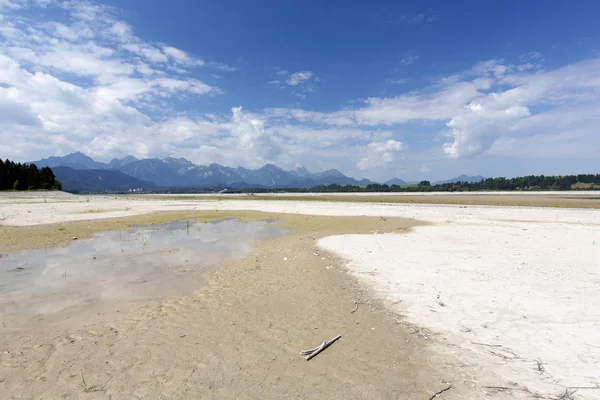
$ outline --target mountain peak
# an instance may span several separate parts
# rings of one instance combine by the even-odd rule
[[[260,169],[260,170],[271,171],[275,171],[279,172],[281,171],[285,172],[283,169],[271,163],[267,163],[261,168]]]
[[[406,184],[407,183],[403,180],[395,177],[390,179],[385,182],[384,183],[390,186],[395,185],[401,186]]]
[[[162,160],[162,161],[173,167],[178,168],[184,168],[189,169],[194,167],[197,166],[190,161],[182,157],[181,158],[167,157],[163,159]]]
[[[336,169],[329,169],[327,170],[319,173],[313,174],[319,177],[341,178],[348,178],[338,170]]]
[[[85,154],[79,151],[68,154],[62,158],[73,159],[80,159],[89,160],[93,161],[93,159]]]
[[[121,159],[113,158],[108,164],[108,168],[113,169],[117,169],[123,167],[123,166],[134,162],[139,160],[137,158],[131,155],[127,155]]]
[[[307,177],[311,175],[310,171],[308,171],[304,166],[300,166],[295,169],[296,170],[291,171],[295,176],[302,177]]]
[[[446,180],[442,181],[434,182],[433,184],[455,183],[458,182],[466,182],[470,183],[479,182],[486,179],[486,178],[480,175],[473,176],[469,176],[464,174],[460,175],[460,176]]]
[[[44,159],[30,162],[30,164],[34,164],[41,168],[45,166],[51,167],[64,166],[70,167],[74,169],[106,169],[107,165],[101,162],[96,162],[90,157],[81,152],[77,151],[61,157],[51,157]]]

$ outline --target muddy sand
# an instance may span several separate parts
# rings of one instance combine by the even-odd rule
[[[67,237],[109,229],[120,229],[134,224],[163,222],[167,220],[203,220],[233,216],[248,219],[280,219],[294,234],[263,242],[246,258],[228,262],[205,275],[205,282],[198,292],[170,301],[156,302],[131,310],[109,323],[93,323],[93,318],[82,317],[49,325],[42,317],[30,321],[28,329],[11,333],[11,327],[4,326],[0,342],[0,392],[8,399],[92,399],[267,398],[378,398],[427,398],[452,383],[456,385],[450,398],[473,398],[473,383],[442,362],[428,347],[428,340],[414,333],[395,316],[389,314],[378,301],[372,301],[354,279],[345,273],[341,260],[316,248],[318,238],[337,233],[401,232],[419,223],[409,219],[355,217],[341,218],[266,214],[251,212],[184,212],[150,215],[124,219],[77,222],[59,226],[5,227],[0,238],[6,251],[59,243],[46,240],[51,231]],[[339,334],[343,338],[308,363],[300,354],[300,350],[313,347]],[[30,239],[15,242],[14,236]]]

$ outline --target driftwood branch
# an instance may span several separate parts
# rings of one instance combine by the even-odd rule
[[[484,346],[493,347],[503,347],[502,345],[498,344],[490,344],[478,342],[473,342],[471,341],[472,344],[480,345]]]
[[[301,351],[300,354],[305,355],[307,361],[311,359],[317,355],[328,347],[336,341],[341,338],[341,335],[339,335],[329,341],[326,341],[314,349],[306,350]]]
[[[356,300],[354,300],[355,306],[355,308],[350,312],[352,313],[356,312],[358,310],[359,304]]]
[[[449,386],[437,392],[430,397],[429,398],[428,400],[432,400],[436,398],[443,393],[451,389],[452,389],[452,385]]]

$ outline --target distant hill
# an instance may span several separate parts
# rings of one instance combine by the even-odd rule
[[[91,169],[85,170],[78,170],[68,167],[60,166],[51,168],[57,178],[62,184],[62,190],[68,192],[74,193],[87,192],[95,192],[93,193],[106,192],[127,191],[130,189],[151,188],[156,187],[154,183],[139,180],[119,171]]]
[[[365,179],[359,180],[346,176],[339,171],[334,169],[312,173],[302,166],[290,171],[283,169],[273,164],[267,164],[258,169],[254,170],[241,167],[233,168],[214,163],[207,166],[194,164],[184,158],[178,158],[168,157],[163,159],[153,158],[139,160],[133,156],[128,156],[121,159],[113,159],[107,164],[96,161],[82,153],[78,152],[62,157],[52,157],[34,162],[39,166],[48,166],[52,168],[65,167],[79,171],[94,170],[95,172],[78,176],[72,180],[79,191],[92,191],[92,187],[107,187],[102,185],[98,186],[99,171],[103,170],[122,173],[137,180],[127,182],[114,175],[106,175],[114,178],[110,186],[114,189],[103,190],[124,190],[125,186],[144,183],[146,188],[148,183],[165,188],[189,187],[252,188],[309,188],[314,186],[331,184],[358,185],[364,186],[374,182]],[[70,188],[69,184],[65,185],[66,179],[59,179],[65,188]],[[84,185],[86,179],[91,179],[88,186]],[[74,173],[70,171],[70,177],[75,177]]]
[[[447,183],[466,182],[470,183],[479,182],[486,179],[485,177],[479,175],[473,176],[468,176],[463,174],[457,177],[450,179],[447,180],[434,182],[433,185],[435,185]]]
[[[385,182],[384,183],[390,186],[394,185],[403,186],[401,185],[406,185],[407,183],[401,179],[395,177]]]
[[[47,166],[53,168],[53,167],[64,166],[74,169],[107,169],[107,164],[95,161],[86,155],[80,152],[75,152],[62,157],[51,157],[44,159],[30,162],[30,164],[35,164],[39,168]]]

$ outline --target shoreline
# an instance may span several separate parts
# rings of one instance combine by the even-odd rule
[[[2,349],[9,349],[0,355],[3,392],[28,397],[79,398],[82,373],[89,385],[97,386],[99,395],[120,398],[163,395],[178,398],[187,396],[230,397],[243,393],[246,397],[275,398],[294,396],[338,398],[365,398],[376,397],[426,398],[444,387],[444,382],[459,378],[453,370],[430,361],[440,357],[430,351],[429,341],[415,335],[376,300],[371,301],[363,288],[345,271],[344,262],[334,255],[315,249],[318,238],[341,232],[367,233],[373,230],[396,232],[408,230],[419,222],[398,218],[348,217],[344,218],[281,214],[232,212],[227,216],[263,219],[284,219],[281,224],[296,231],[284,237],[261,242],[248,257],[227,262],[205,274],[205,286],[193,295],[139,307],[118,321],[92,324],[64,331],[60,329],[45,331],[41,326],[20,338],[2,337]],[[341,333],[343,338],[309,363],[297,353]],[[470,386],[458,383],[451,398],[469,398]],[[98,220],[98,229],[120,226]],[[360,302],[358,310],[351,314],[357,298]],[[164,219],[166,215],[154,215],[149,220]],[[197,213],[196,218],[209,217]],[[41,227],[29,227],[30,232]]]

